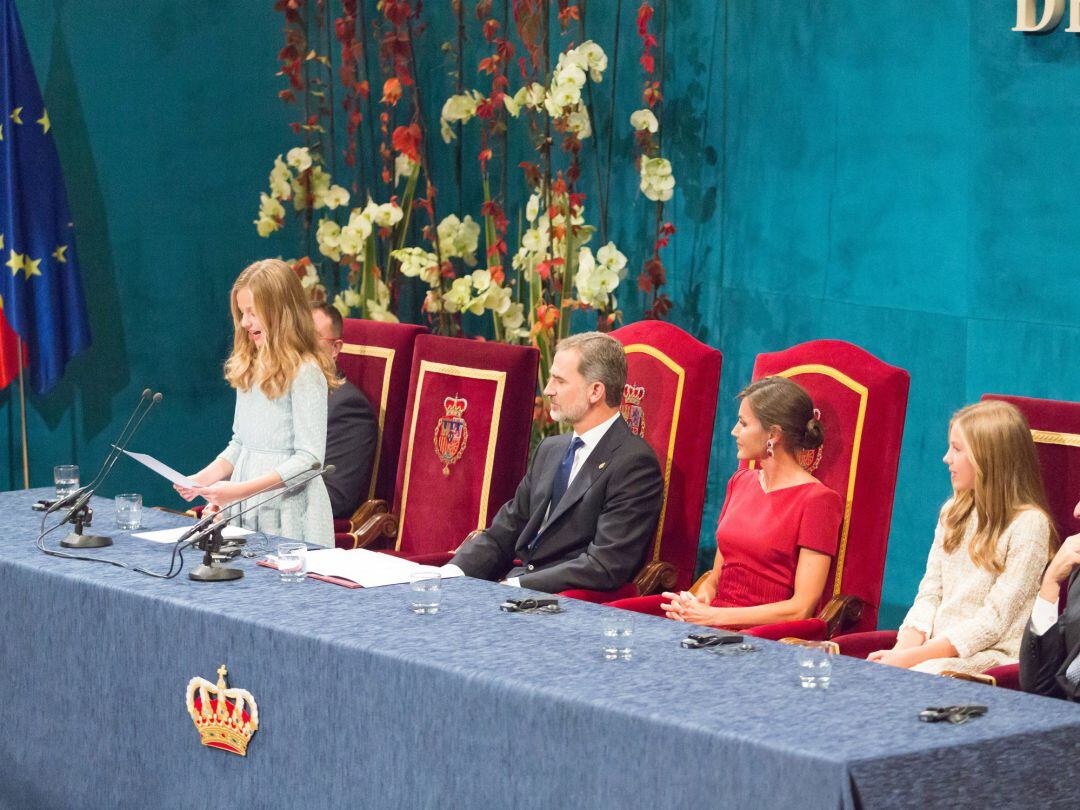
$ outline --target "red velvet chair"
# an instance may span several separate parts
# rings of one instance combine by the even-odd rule
[[[802,461],[823,482],[846,498],[837,557],[833,561],[817,618],[749,628],[744,633],[775,640],[788,637],[822,640],[846,627],[873,628],[876,623],[910,378],[906,371],[885,363],[853,344],[832,340],[816,340],[783,351],[758,355],[752,379],[775,375],[791,378],[805,388],[820,411],[826,437],[825,446]],[[661,616],[658,601],[644,599],[623,606]]]
[[[409,392],[409,381],[414,343],[417,337],[428,332],[426,327],[408,324],[383,323],[358,319],[345,319],[343,323],[343,346],[338,358],[338,366],[345,377],[365,395],[377,416],[379,430],[373,471],[368,492],[362,493],[361,506],[350,520],[335,520],[335,539],[338,547],[353,548],[359,544],[358,532],[368,519],[378,512],[386,512],[386,505],[394,501],[395,478],[400,450],[398,439],[401,435]]]
[[[845,497],[845,509],[838,546],[817,618],[753,628],[747,633],[776,640],[787,637],[821,640],[845,629],[868,630],[876,627],[910,380],[907,371],[887,364],[860,348],[840,340],[815,340],[778,352],[758,355],[752,378],[777,375],[793,379],[807,390],[819,411],[827,440],[817,452],[808,452],[802,462],[817,478]]]
[[[1074,517],[1073,510],[1080,495],[1080,403],[993,394],[986,394],[981,398],[1005,401],[1015,405],[1027,419],[1035,442],[1048,502],[1055,525],[1061,539],[1080,531],[1080,520]],[[863,658],[875,650],[892,648],[896,640],[896,630],[858,633],[836,638],[842,654]],[[1019,668],[1017,664],[1006,664],[986,670],[983,674],[998,686],[1019,690]],[[1061,604],[1063,609],[1067,589],[1062,587]]]
[[[394,513],[374,515],[364,536],[382,535],[395,539],[393,553],[434,563],[444,563],[470,532],[486,527],[500,507],[513,496],[527,466],[539,355],[536,349],[481,341],[425,335],[416,338],[397,469]]]
[[[648,562],[636,580],[618,591],[608,592],[578,590],[566,591],[561,595],[597,602],[690,587],[696,564],[722,360],[722,353],[700,342],[674,325],[653,320],[630,324],[611,333],[626,349],[628,372],[621,410],[632,430],[647,441],[655,452],[664,475],[664,490],[658,526]]]

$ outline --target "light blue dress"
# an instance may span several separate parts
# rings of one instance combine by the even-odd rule
[[[237,390],[232,439],[220,456],[234,466],[230,481],[247,481],[275,470],[283,480],[324,462],[327,424],[328,385],[322,371],[312,362],[305,362],[301,366],[290,388],[278,398],[270,399],[256,386],[247,391]],[[306,485],[283,497],[279,497],[233,521],[245,528],[328,547],[334,546],[332,509],[323,478],[317,477]],[[232,513],[268,499],[277,489],[231,506]]]

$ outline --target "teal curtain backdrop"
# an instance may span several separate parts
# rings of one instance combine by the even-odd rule
[[[949,413],[989,391],[1079,400],[1080,239],[1074,213],[1080,166],[1073,158],[1080,121],[1080,40],[1063,29],[1039,37],[1013,33],[1015,2],[974,0],[686,1],[669,2],[665,41],[666,98],[660,130],[679,185],[666,213],[678,230],[665,254],[675,323],[723,351],[725,359],[700,560],[712,559],[712,530],[735,459],[728,431],[736,415],[735,394],[749,377],[755,354],[826,336],[851,341],[912,373],[911,393],[885,580],[882,624],[895,626],[918,586],[939,505],[950,494],[942,457]],[[95,340],[48,397],[28,399],[32,485],[49,484],[52,464],[73,461],[94,470],[143,387],[161,388],[166,398],[135,444],[183,470],[195,470],[225,445],[234,400],[219,371],[231,341],[226,292],[239,269],[262,255],[295,255],[293,244],[258,238],[252,223],[273,157],[296,143],[286,125],[292,114],[276,99],[281,20],[268,3],[17,0],[64,164]],[[622,2],[610,236],[639,268],[646,255],[653,208],[638,194],[627,118],[641,98],[633,2]],[[427,3],[422,67],[431,123],[454,84],[439,46],[455,29],[449,3]],[[458,203],[452,148],[431,142],[441,191],[439,213],[478,213],[474,136],[466,137],[464,196]],[[17,386],[0,392],[0,489],[21,487]],[[117,466],[108,489],[142,491],[150,503],[181,505],[167,488],[126,461]],[[589,0],[587,32],[611,54],[616,0]],[[619,300],[631,321],[643,310],[630,277]],[[583,190],[592,193],[591,145],[587,145]],[[604,92],[596,104],[601,128],[612,113]]]

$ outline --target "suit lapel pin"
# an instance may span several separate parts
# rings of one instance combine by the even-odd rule
[[[602,470],[606,467],[606,462],[601,462],[598,466],[598,470]]]

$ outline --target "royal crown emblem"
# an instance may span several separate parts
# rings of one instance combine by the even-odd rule
[[[439,418],[435,431],[434,440],[435,452],[444,465],[442,472],[447,477],[450,473],[450,465],[455,464],[462,456],[466,448],[468,436],[468,426],[462,415],[468,406],[467,399],[455,396],[444,398],[445,415]]]
[[[620,407],[620,411],[631,430],[635,435],[644,438],[645,430],[645,414],[641,404],[646,392],[644,386],[636,386],[628,383],[624,385],[623,401]]]
[[[186,702],[187,708],[204,746],[217,748],[245,756],[250,739],[258,728],[258,709],[254,698],[246,689],[226,688],[225,677],[228,669],[223,665],[217,670],[219,678],[216,686],[201,677],[192,678],[187,685]]]

